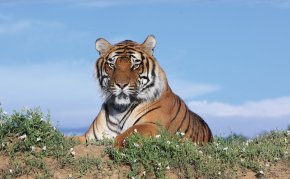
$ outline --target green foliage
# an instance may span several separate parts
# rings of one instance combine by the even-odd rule
[[[73,147],[78,143],[70,138],[65,138],[61,132],[50,123],[50,115],[44,116],[40,109],[24,109],[19,112],[15,112],[10,116],[0,108],[0,153],[7,155],[10,159],[10,171],[0,171],[0,178],[13,177],[24,175],[36,170],[40,172],[40,176],[51,177],[53,172],[49,168],[45,162],[45,158],[50,157],[57,160],[59,168],[63,168],[66,166],[73,166],[76,171],[79,171],[80,176],[84,174],[93,166],[100,167],[100,161],[94,158],[83,158],[75,159],[72,153]]]
[[[165,132],[162,132],[160,136],[145,138],[136,133],[127,139],[125,148],[120,151],[116,149],[109,147],[107,151],[108,153],[117,164],[129,164],[131,167],[131,173],[129,173],[129,177],[134,177],[145,171],[148,174],[152,173],[158,178],[164,178],[167,169],[179,170],[183,172],[183,176],[189,177],[196,176],[205,176],[211,178],[226,178],[229,176],[236,176],[237,170],[241,168],[250,169],[258,173],[259,172],[264,170],[266,165],[269,165],[279,160],[289,160],[288,152],[290,147],[287,138],[287,132],[283,131],[275,131],[263,135],[254,139],[246,140],[246,138],[239,135],[232,135],[227,138],[215,137],[215,142],[204,146],[199,146],[192,142],[187,140],[182,143],[180,136],[172,136]]]
[[[61,132],[50,123],[50,115],[44,116],[42,112],[38,108],[33,110],[31,109],[24,109],[19,112],[15,112],[10,116],[0,111],[2,124],[0,127],[0,144],[1,142],[0,150],[8,152],[12,156],[18,152],[24,152],[33,153],[34,155],[51,156],[58,158],[67,154],[67,152],[73,145],[74,147],[75,142],[71,140],[66,140]],[[9,146],[9,150],[5,150],[7,145]]]
[[[196,177],[207,178],[229,178],[237,177],[237,172],[245,169],[249,169],[257,173],[261,176],[266,175],[266,168],[281,160],[290,164],[289,150],[290,146],[289,139],[290,135],[289,131],[275,131],[264,134],[252,139],[248,139],[242,135],[232,134],[226,138],[220,137],[215,137],[215,142],[202,146],[197,145],[191,141],[183,140],[183,134],[172,135],[165,131],[161,131],[160,135],[152,137],[142,137],[139,133],[135,133],[126,139],[125,147],[122,151],[112,147],[112,140],[104,140],[95,142],[92,144],[101,147],[106,145],[106,153],[102,156],[109,155],[111,158],[104,161],[98,158],[89,155],[81,156],[77,158],[74,155],[74,148],[77,143],[73,140],[65,137],[60,131],[51,124],[49,115],[44,116],[40,109],[25,109],[9,115],[0,108],[0,155],[9,157],[9,170],[0,170],[0,178],[15,178],[33,173],[40,178],[48,178],[53,177],[54,167],[61,169],[65,169],[69,168],[75,178],[85,176],[89,171],[102,170],[104,164],[111,170],[115,170],[117,166],[129,165],[131,169],[127,177],[139,177],[143,175],[146,178],[165,178],[168,171],[179,173],[181,178],[192,178]],[[47,163],[47,159],[53,159],[53,167]]]

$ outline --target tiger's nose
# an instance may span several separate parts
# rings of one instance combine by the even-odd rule
[[[116,83],[116,84],[119,88],[124,89],[127,85],[128,87],[128,83]]]

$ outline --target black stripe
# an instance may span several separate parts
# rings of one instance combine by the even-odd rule
[[[116,54],[111,57],[113,58],[117,56],[119,56],[119,54]]]
[[[142,89],[141,91],[143,91],[149,88],[154,86],[155,85],[155,81],[152,81],[151,83],[143,88]],[[149,80],[145,85],[149,83],[151,81]]]
[[[97,72],[97,78],[101,77],[100,76],[99,67],[99,61],[98,61],[95,66],[96,66]]]
[[[149,110],[144,114],[137,119],[134,123],[133,125],[134,125],[138,122],[139,122],[140,119],[152,111],[156,110],[157,109],[161,108],[161,106],[158,106]]]
[[[131,50],[135,52],[136,50],[136,49],[129,46],[126,46],[126,48],[125,46],[126,50]],[[124,49],[124,47],[120,47],[122,48],[119,49]]]
[[[194,129],[194,119],[193,121],[193,125],[191,129],[192,129],[192,131],[190,137],[193,141]]]
[[[138,106],[137,102],[136,104],[133,104],[131,108],[131,109],[128,110],[128,111],[124,116],[120,122],[121,124],[124,119],[125,119],[125,120],[122,125],[121,130],[122,130],[128,118],[131,114],[134,109]]]
[[[146,64],[146,66],[147,70],[146,68],[147,72],[147,75],[145,76],[149,76],[149,61],[147,59]]]
[[[106,123],[108,128],[113,132],[117,134],[119,134],[121,133],[111,128],[110,124],[111,125],[119,127],[118,126],[118,124],[116,124],[111,121],[110,122],[109,115],[108,107],[105,103],[104,107],[105,111]],[[108,125],[109,123],[110,125]]]
[[[153,124],[158,125],[158,123],[152,122],[145,122],[142,124]]]
[[[101,77],[100,83],[102,87],[103,85],[104,78],[105,79],[109,77],[106,75],[102,76]]]
[[[140,79],[145,79],[149,80],[150,79],[146,76],[139,76]]]
[[[122,51],[115,51],[113,52],[117,54],[115,56],[119,55],[125,52]],[[120,50],[121,50],[121,49],[120,48]]]
[[[175,116],[171,119],[170,124],[175,120],[177,116],[180,111],[181,106],[181,102],[179,98],[177,96],[177,99],[179,103],[178,109],[177,110]]]
[[[178,131],[179,131],[183,124],[186,118],[188,111],[185,105],[185,110],[186,110],[183,118],[182,121],[179,126],[177,130]]]
[[[159,103],[159,101],[157,100],[153,102],[149,105],[152,106],[153,106],[157,103]],[[148,109],[146,108],[141,111],[136,111],[138,112],[137,116],[138,115],[142,113]],[[141,110],[141,109],[140,108],[140,110]]]
[[[142,68],[141,72],[138,74],[142,74],[144,71],[144,64],[141,64]]]
[[[186,127],[185,133],[187,133],[189,129],[191,121],[190,115],[189,114],[188,124],[187,129]]]
[[[100,64],[100,69],[101,69],[100,73],[101,77],[103,75],[102,72],[104,71],[102,71],[104,68],[104,63],[105,63],[103,59]]]
[[[191,119],[193,123],[192,125],[193,125],[191,128],[191,130],[190,139],[193,140],[194,126],[194,121],[195,120]]]
[[[96,140],[98,140],[98,138],[96,134],[95,128],[95,124],[96,120],[94,120],[93,123],[93,133]]]
[[[155,71],[156,64],[153,62],[152,61],[153,65],[151,72],[151,74],[154,78],[156,76]]]

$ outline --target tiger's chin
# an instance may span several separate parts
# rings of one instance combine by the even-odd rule
[[[119,95],[120,96],[116,96],[114,102],[114,107],[120,111],[122,111],[126,109],[127,109],[127,107],[131,104],[131,100],[129,96]]]

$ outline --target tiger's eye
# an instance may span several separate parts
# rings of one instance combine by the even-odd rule
[[[113,69],[114,68],[114,64],[110,63],[108,63],[109,67]]]
[[[134,66],[133,64],[133,68],[134,70],[138,68],[139,68],[139,64],[135,64]]]

